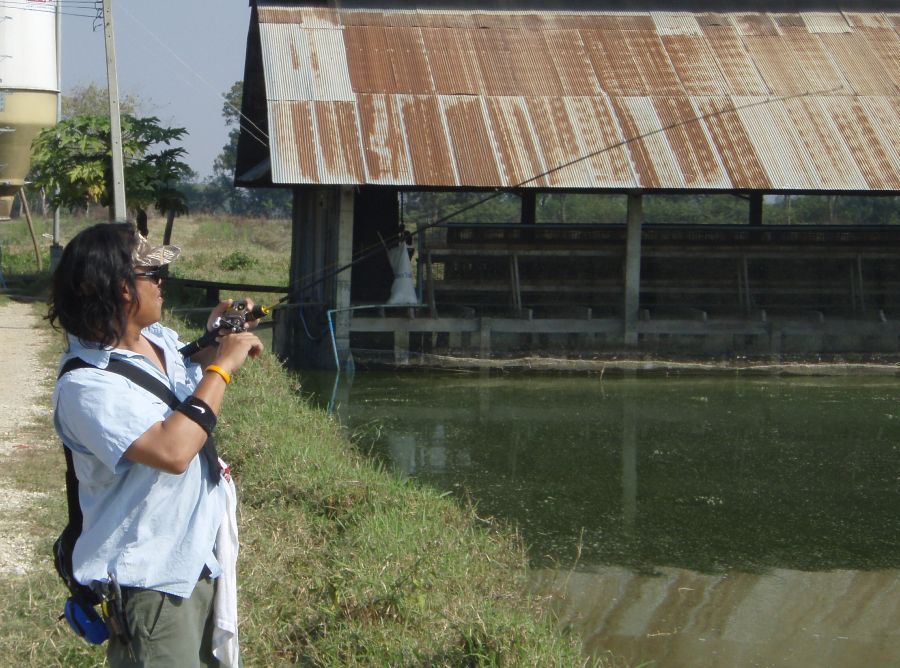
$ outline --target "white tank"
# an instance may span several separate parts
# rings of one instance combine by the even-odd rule
[[[40,131],[55,124],[58,92],[56,21],[56,0],[18,0],[18,2],[0,7],[0,219],[8,217],[13,196],[24,183],[29,169],[31,142]]]

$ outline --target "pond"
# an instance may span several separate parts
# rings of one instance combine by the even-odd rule
[[[630,665],[689,666],[864,666],[900,664],[900,386],[894,378],[635,378],[367,372],[337,386],[337,415],[349,429],[364,433],[372,455],[405,475],[474,502],[480,515],[496,517],[518,528],[529,548],[533,592],[549,597],[561,623],[581,634],[586,652],[599,656],[609,651]]]

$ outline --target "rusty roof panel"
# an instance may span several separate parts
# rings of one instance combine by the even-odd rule
[[[853,189],[865,189],[867,185],[842,137],[828,115],[819,104],[817,98],[793,98],[785,101],[785,108],[792,121],[797,134],[805,146],[816,173],[814,182],[829,189],[838,189],[848,186]]]
[[[853,31],[848,21],[841,13],[833,12],[806,12],[802,14],[802,19],[810,33],[819,33],[823,34],[836,33],[847,33]]]
[[[625,44],[624,36],[618,32],[598,30],[581,30],[580,34],[588,56],[592,63],[597,78],[602,89],[612,96],[640,95],[645,92],[645,85],[637,64]]]
[[[269,119],[272,175],[273,183],[319,183],[317,142],[311,102],[274,102],[269,105]]]
[[[313,100],[314,94],[308,64],[310,60],[309,46],[304,32],[291,24],[268,24],[260,26],[263,65],[265,72],[266,98],[272,100]]]
[[[710,188],[725,189],[730,188],[730,181],[718,158],[716,149],[707,133],[705,125],[696,114],[689,98],[683,97],[656,97],[651,100],[662,127],[665,128],[664,135],[674,155],[685,187],[703,189]]]
[[[639,30],[617,32],[598,30],[589,31],[583,30],[581,35],[601,86],[604,91],[613,96],[639,96],[654,93],[662,95],[675,95],[683,93],[683,89],[662,42],[655,32]]]
[[[390,45],[383,27],[368,27],[353,26],[344,28],[343,33],[347,56],[348,67],[353,89],[356,93],[389,93],[394,91],[395,86]]]
[[[650,188],[670,187],[683,188],[685,184],[675,156],[662,129],[663,123],[657,114],[652,102],[648,96],[612,99],[641,187]]]
[[[390,47],[390,62],[394,77],[394,88],[389,92],[416,94],[428,94],[434,91],[431,74],[421,33],[418,28],[396,27],[387,27],[385,31],[385,37]]]
[[[653,21],[655,30],[660,36],[699,36],[702,34],[699,23],[696,16],[692,13],[688,12],[651,12],[651,17]]]
[[[633,188],[638,186],[637,176],[632,166],[628,149],[609,100],[604,97],[566,97],[564,101],[578,141],[579,149],[585,163],[593,175],[594,187],[615,188]]]
[[[701,29],[713,27],[733,28],[734,24],[731,19],[727,14],[708,12],[710,13],[699,14],[696,16],[698,24]]]
[[[494,157],[493,145],[487,125],[481,98],[465,96],[444,96],[439,98],[447,127],[460,186],[496,186],[500,181],[499,171]]]
[[[517,34],[507,30],[495,30],[484,29],[469,31],[482,75],[483,93],[487,95],[516,95],[520,84],[518,74],[519,63],[516,58],[516,52],[512,42],[517,38]]]
[[[545,30],[543,34],[546,45],[546,52],[555,69],[548,76],[558,82],[560,94],[567,96],[592,96],[601,94],[600,84],[596,76],[591,61],[581,37],[581,33],[576,30]]]
[[[471,13],[457,10],[446,10],[434,9],[436,10],[419,11],[419,25],[423,27],[436,28],[474,28]]]
[[[269,74],[266,78],[267,98],[282,100],[354,100],[346,59],[341,31],[330,29],[313,29],[303,30],[293,25],[277,23],[262,25],[260,31],[264,69]]]
[[[401,185],[414,183],[406,142],[406,133],[396,96],[386,95],[359,95],[358,106],[364,159],[366,164],[367,182],[386,185]]]
[[[344,26],[371,27],[379,26],[382,27],[385,25],[384,13],[379,11],[357,10],[341,10],[340,15],[341,22]]]
[[[399,96],[400,103],[415,183],[439,186],[456,186],[458,182],[454,164],[451,160],[451,149],[443,119],[437,98],[430,96]]]
[[[786,33],[778,37],[762,36],[750,36],[744,38],[746,45],[769,88],[777,95],[791,95],[803,93],[811,93],[824,94],[836,91],[847,84],[834,67],[819,38],[804,31]]]
[[[805,14],[638,12],[332,10],[322,7],[300,7],[260,0],[258,17],[270,124],[273,179],[279,183],[375,183],[387,185],[510,187],[528,180],[531,187],[624,189],[651,188],[818,190],[900,189],[900,15],[858,12]]]
[[[692,100],[697,117],[702,119],[716,148],[733,187],[737,189],[749,189],[753,188],[768,189],[772,186],[764,167],[758,158],[754,147],[732,100],[728,98],[705,98],[697,97]]]
[[[684,88],[688,95],[720,95],[730,93],[730,88],[723,87],[723,76],[716,61],[716,57],[712,51],[707,40],[701,37],[683,35],[661,37],[671,62]]]
[[[733,21],[739,35],[744,36],[777,36],[779,33],[777,25],[771,16],[757,13],[738,13],[733,15]]]
[[[593,29],[615,31],[648,30],[654,30],[655,26],[652,17],[647,13],[633,12],[611,12],[603,14],[586,15],[583,20],[585,21],[584,28]]]
[[[778,27],[781,34],[784,34],[786,30],[797,29],[808,32],[807,27],[800,13],[775,13],[770,15]]]
[[[850,26],[855,29],[863,28],[889,30],[893,30],[893,26],[887,16],[879,13],[865,12],[844,12],[843,15]]]
[[[765,101],[758,98],[735,98],[735,105],[755,151],[774,189],[781,190],[807,190],[815,188],[817,174],[812,164],[810,156],[781,100],[773,100]]]
[[[896,97],[859,97],[859,102],[864,109],[870,122],[893,164],[895,170],[894,189],[900,190],[900,100]]]
[[[875,190],[897,189],[899,185],[897,155],[892,157],[857,97],[835,97],[828,100],[821,100],[821,104],[842,137],[860,170],[869,188]]]
[[[383,9],[383,23],[385,27],[392,27],[413,28],[421,26],[420,16],[417,10]]]
[[[456,30],[445,28],[422,28],[421,32],[425,51],[430,67],[435,92],[439,94],[457,94],[476,95],[483,91],[482,75],[472,36],[472,30]]]
[[[335,9],[324,7],[291,7],[280,5],[267,5],[260,2],[259,9],[259,17],[260,23],[277,23],[298,25],[304,28],[336,28],[341,26],[341,16]]]
[[[872,29],[859,29],[861,33],[865,35],[868,40],[871,49],[878,59],[875,67],[880,69],[883,75],[890,78],[895,87],[894,96],[900,89],[900,36],[897,32]]]
[[[684,94],[684,90],[681,84],[660,38],[655,32],[647,31],[633,31],[628,34],[626,43],[631,52],[640,72],[643,76],[645,95],[656,95],[663,96]]]
[[[500,174],[500,182],[503,186],[510,187],[523,184],[532,187],[541,187],[547,185],[546,179],[541,175],[545,170],[535,132],[524,99],[519,97],[485,97],[487,115],[492,130],[491,134],[494,144],[494,150]]]
[[[520,39],[511,39],[513,57],[518,64],[516,71],[517,93],[525,97],[534,96],[550,96],[557,97],[563,95],[563,89],[556,69],[541,31],[532,31],[528,30],[520,33]]]
[[[706,27],[703,32],[714,54],[720,71],[726,84],[726,90],[732,94],[742,96],[767,95],[770,91],[760,76],[757,68],[745,47],[743,40],[734,28]]]
[[[526,98],[526,104],[536,132],[546,171],[547,182],[552,186],[578,188],[588,188],[594,185],[593,175],[589,165],[583,160],[584,154],[579,147],[574,128],[563,101],[558,98],[541,98]]]
[[[822,34],[820,38],[832,57],[833,61],[849,84],[853,92],[860,95],[893,95],[897,90],[887,71],[874,65],[881,59],[871,48],[865,36],[861,34]]]
[[[319,165],[320,183],[329,184],[358,184],[365,183],[365,176],[361,153],[360,133],[357,121],[355,104],[344,102],[316,102],[315,106],[316,124],[321,161]]]
[[[354,99],[354,93],[350,77],[342,31],[326,29],[314,29],[306,31],[310,56],[307,62],[307,70],[314,99],[326,101],[350,101]]]

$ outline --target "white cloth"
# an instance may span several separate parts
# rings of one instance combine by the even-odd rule
[[[386,251],[395,277],[392,284],[390,296],[387,303],[391,305],[417,305],[418,300],[412,278],[412,268],[405,244],[401,244]]]
[[[226,510],[218,531],[216,543],[216,556],[222,571],[217,581],[214,603],[214,625],[212,641],[213,654],[225,668],[236,668],[240,665],[239,656],[236,567],[239,545],[236,513],[237,501],[235,485],[226,464],[220,460],[223,471],[222,485],[226,492]]]

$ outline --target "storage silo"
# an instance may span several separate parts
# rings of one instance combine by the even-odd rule
[[[9,218],[14,195],[24,183],[29,170],[31,145],[34,138],[40,131],[55,124],[57,115],[57,99],[58,93],[56,0],[22,0],[0,7],[0,220]]]

